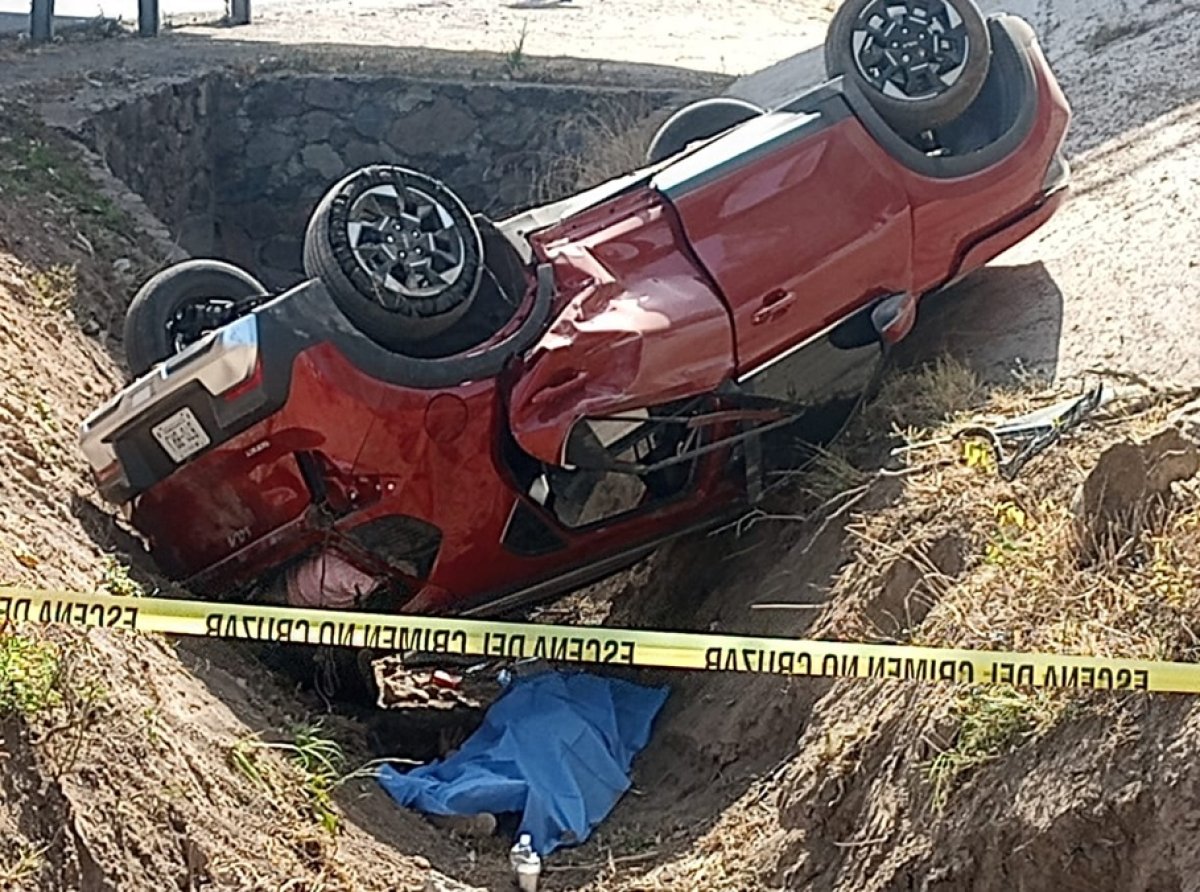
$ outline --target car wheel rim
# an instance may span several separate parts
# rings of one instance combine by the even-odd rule
[[[448,207],[426,190],[414,186],[385,184],[367,189],[352,202],[348,215],[347,236],[355,260],[371,279],[376,298],[385,309],[395,309],[405,300],[434,298],[455,284],[464,273],[466,247],[463,236]]]
[[[922,101],[938,96],[952,88],[962,76],[970,49],[965,22],[955,9],[943,0],[874,0],[859,15],[852,34],[854,62],[859,72],[873,87],[884,95],[902,101]]]
[[[237,304],[234,300],[215,298],[192,300],[183,305],[167,320],[165,327],[169,343],[176,354],[181,352],[200,339],[206,334],[232,322],[237,316]]]

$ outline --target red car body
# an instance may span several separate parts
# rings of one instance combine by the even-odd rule
[[[643,555],[665,539],[743,511],[754,492],[751,435],[781,415],[766,402],[743,399],[769,369],[777,371],[855,315],[883,307],[874,322],[885,342],[908,333],[919,298],[971,272],[1043,224],[1062,200],[1068,171],[1061,154],[1069,108],[1027,26],[1009,16],[991,21],[999,80],[958,139],[963,152],[924,153],[893,134],[850,87],[837,80],[648,170],[497,225],[522,259],[526,300],[505,328],[461,357],[418,359],[386,351],[352,328],[314,279],[278,297],[238,323],[240,335],[219,332],[127,388],[84,424],[83,442],[105,496],[124,504],[162,570],[203,592],[233,590],[318,554],[335,553],[397,594],[395,610],[440,612],[494,609],[590,580]],[[676,476],[626,509],[591,523],[567,523],[548,506],[556,479],[571,481],[573,435],[588,418],[634,428],[648,408],[688,404],[686,454]],[[210,440],[179,462],[165,454],[152,431],[186,408]],[[239,368],[214,389],[196,369],[218,360]],[[487,358],[516,338],[523,344],[500,363]],[[979,126],[1001,128],[982,138]]]

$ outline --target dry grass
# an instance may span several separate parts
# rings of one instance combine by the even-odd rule
[[[25,843],[7,860],[0,863],[0,892],[15,892],[24,888],[41,872],[45,864],[46,847],[38,847]]]
[[[1044,690],[1024,691],[1005,685],[990,687],[972,686],[955,692],[948,711],[950,720],[955,726],[955,737],[951,745],[936,755],[926,768],[934,809],[942,810],[961,775],[1007,753],[1053,726],[1061,715],[1065,702],[1063,698]]]
[[[630,106],[614,102],[595,111],[579,115],[563,124],[559,136],[562,144],[578,146],[574,151],[548,159],[543,174],[535,184],[533,198],[536,203],[549,202],[640,168],[646,164],[645,153],[655,131],[670,113],[644,105]]]
[[[972,369],[953,357],[941,356],[927,364],[886,377],[876,396],[865,409],[850,432],[851,438],[877,437],[881,431],[889,432],[911,442],[934,436],[961,419],[964,413],[979,408],[987,392]]]
[[[805,637],[851,640],[896,640],[930,645],[1161,658],[1191,657],[1200,647],[1194,593],[1200,589],[1200,480],[1178,485],[1168,503],[1146,513],[1139,534],[1095,560],[1083,558],[1072,507],[1078,488],[1105,448],[1124,439],[1143,441],[1166,424],[1174,403],[1152,394],[1134,409],[1105,410],[1032,461],[1013,482],[1002,480],[993,462],[969,461],[970,449],[952,435],[964,426],[1001,421],[1069,397],[1023,385],[1000,390],[986,388],[967,368],[951,359],[942,359],[892,378],[847,432],[847,439],[788,487],[790,520],[824,523],[804,506],[820,498],[829,515],[850,500],[842,557],[826,608]],[[633,865],[615,862],[587,887],[592,890],[752,889],[780,879],[772,870],[796,865],[797,853],[894,843],[895,810],[929,811],[929,819],[954,806],[966,781],[1019,748],[1034,746],[1052,729],[1109,703],[1080,693],[994,686],[838,682],[811,717],[795,758],[748,790],[693,842],[682,849],[663,839],[659,858]],[[874,618],[898,576],[907,579],[907,603],[890,605],[899,616],[894,628],[883,634]],[[868,782],[867,805],[853,805],[855,833],[845,833],[839,801],[856,802]],[[880,447],[924,443],[879,470]],[[821,839],[810,847],[795,842],[806,833]],[[803,548],[793,550],[790,560],[807,560]]]
[[[954,505],[953,519],[977,545],[976,565],[955,584],[922,625],[919,636],[924,643],[1011,647],[1016,649],[1148,658],[1181,657],[1196,651],[1197,640],[1191,631],[1194,613],[1185,595],[1200,583],[1200,494],[1195,485],[1179,486],[1168,504],[1146,507],[1141,531],[1131,540],[1112,544],[1098,560],[1084,560],[1073,504],[1080,483],[1102,449],[1123,436],[1138,437],[1137,422],[1128,422],[1104,431],[1091,431],[1045,455],[1027,478],[1006,484],[988,471],[956,465],[939,471],[935,481],[913,479],[904,496]]]
[[[1150,395],[1134,411],[1106,410],[1030,463],[1015,481],[1002,480],[993,461],[982,460],[979,443],[952,436],[965,424],[989,423],[1065,397],[1019,388],[986,393],[962,367],[944,360],[893,381],[864,417],[890,418],[893,433],[920,447],[903,454],[911,472],[899,478],[899,491],[859,511],[848,525],[850,559],[835,582],[829,608],[818,623],[817,634],[853,640],[891,640],[870,617],[898,593],[888,591],[898,564],[907,563],[919,578],[904,607],[920,606],[916,623],[896,622],[902,640],[924,645],[1157,659],[1195,659],[1200,653],[1194,593],[1200,589],[1200,481],[1177,484],[1168,500],[1130,508],[1139,515],[1132,537],[1109,541],[1098,556],[1083,544],[1075,508],[1081,484],[1106,448],[1120,441],[1142,442],[1163,428],[1177,400]],[[934,806],[943,807],[959,777],[1052,728],[1074,696],[1068,692],[991,688],[964,688],[931,692],[926,707],[947,713],[952,729],[947,745],[926,767]],[[949,571],[928,555],[948,539],[963,544],[964,561]]]

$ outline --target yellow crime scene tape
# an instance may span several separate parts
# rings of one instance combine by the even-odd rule
[[[1200,664],[1093,657],[684,632],[621,629],[367,613],[172,599],[122,597],[0,586],[0,621],[6,624],[35,623],[125,629],[141,632],[263,642],[277,642],[514,659],[531,659],[588,664],[836,678],[876,678],[1056,688],[1200,693]]]

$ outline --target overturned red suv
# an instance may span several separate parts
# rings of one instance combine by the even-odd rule
[[[732,99],[702,100],[673,115],[652,139],[645,168],[563,200],[495,222],[470,214],[444,184],[408,169],[380,164],[354,171],[332,187],[313,213],[303,245],[307,282],[272,296],[247,272],[219,261],[193,260],[168,268],[145,284],[129,308],[124,342],[135,380],[83,423],[80,441],[104,498],[122,505],[162,571],[202,594],[279,598],[301,605],[431,612],[496,612],[597,578],[644,555],[665,540],[742,512],[762,492],[767,438],[802,427],[809,407],[846,389],[850,359],[894,343],[912,328],[919,299],[967,275],[1044,224],[1062,200],[1069,173],[1062,151],[1070,110],[1027,23],[1009,15],[985,19],[970,0],[848,0],[835,15],[825,46],[828,81],[769,111]]]

